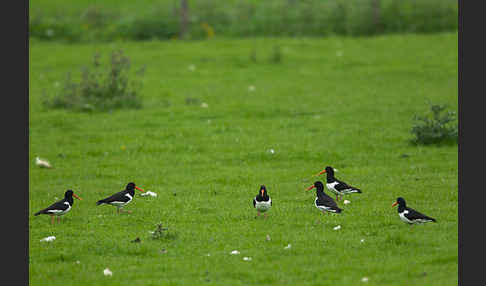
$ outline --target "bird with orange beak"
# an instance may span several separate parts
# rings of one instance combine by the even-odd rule
[[[272,205],[272,201],[267,192],[265,185],[261,185],[260,188],[259,194],[253,199],[253,205],[254,207],[257,211],[257,216],[259,216],[260,212],[264,213],[264,217],[266,217],[266,212],[270,209]]]
[[[55,224],[55,216],[59,217],[58,218],[58,222],[60,222],[60,217],[70,211],[72,207],[74,202],[73,197],[77,198],[78,200],[82,200],[80,197],[75,194],[74,194],[72,190],[67,190],[65,193],[64,199],[61,200],[56,202],[48,207],[35,213],[34,216],[37,216],[41,214],[46,214],[51,216],[51,224]]]
[[[317,180],[314,184],[306,189],[308,191],[314,189],[312,188],[316,188],[316,192],[315,207],[320,210],[324,213],[341,213],[343,210],[339,208],[337,204],[333,199],[333,198],[328,195],[324,192],[324,186],[322,182]]]
[[[339,201],[339,198],[343,196],[344,195],[352,193],[362,193],[362,191],[358,188],[351,186],[346,183],[335,178],[334,173],[335,169],[333,167],[327,166],[326,168],[319,173],[313,176],[318,176],[322,174],[326,173],[326,185],[327,189],[336,195],[336,200]]]
[[[433,218],[423,214],[409,207],[407,207],[406,202],[402,197],[398,197],[396,201],[392,204],[392,208],[398,205],[398,214],[401,220],[406,223],[410,225],[417,224],[421,224],[429,222],[436,222],[436,219]]]
[[[117,213],[120,213],[120,211],[123,211],[123,207],[132,201],[135,194],[135,189],[140,190],[138,191],[144,192],[144,190],[136,186],[134,182],[129,182],[124,190],[116,193],[104,199],[97,201],[96,205],[107,204],[112,205],[117,207]],[[125,212],[132,213],[129,210]]]

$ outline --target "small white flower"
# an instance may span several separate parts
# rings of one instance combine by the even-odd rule
[[[344,200],[343,204],[344,203],[345,204],[349,204],[351,202],[348,200]]]
[[[80,264],[80,261],[78,260],[77,259],[76,264]]]
[[[268,152],[272,154],[276,153],[275,152],[275,150],[273,149],[269,149]]]
[[[208,108],[209,105],[207,103],[203,102],[201,105],[202,108]]]
[[[48,242],[53,241],[57,238],[54,236],[49,236],[47,237],[46,237],[40,240],[41,242],[44,241]]]
[[[237,255],[241,253],[237,250],[232,251],[230,254],[235,255]]]
[[[255,91],[255,86],[251,85],[248,87],[248,91],[251,92]]]
[[[360,243],[364,243],[365,239],[361,239],[360,242]]]
[[[112,276],[113,273],[107,268],[103,270],[103,272],[105,276]]]
[[[333,230],[337,230],[341,229],[341,226],[339,225],[335,227],[334,226]]]
[[[210,253],[209,253],[204,256],[209,256],[207,257],[211,256]]]
[[[285,247],[283,248],[285,249],[290,249],[292,246],[293,245],[289,244]]]
[[[188,70],[191,71],[195,71],[196,67],[194,64],[192,64],[188,66]]]
[[[243,260],[246,261],[250,261],[253,259],[250,257],[243,257]]]
[[[271,240],[271,238],[269,234],[266,235],[266,240],[269,241]]]
[[[364,277],[360,280],[363,282],[368,282],[369,278],[368,280],[368,277]]]

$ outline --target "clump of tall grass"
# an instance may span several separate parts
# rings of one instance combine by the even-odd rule
[[[424,144],[422,145],[457,143],[458,137],[458,129],[457,124],[455,121],[456,117],[454,111],[446,111],[447,106],[443,104],[431,104],[430,109],[430,114],[426,115],[415,115],[415,123],[410,132],[416,137],[411,141],[415,144]]]
[[[129,73],[130,67],[130,61],[128,57],[124,55],[122,50],[114,50],[111,54],[109,64],[106,68],[100,60],[100,54],[95,54],[93,58],[92,67],[83,67],[80,82],[75,82],[72,77],[71,73],[67,73],[65,79],[61,84],[60,90],[52,96],[47,96],[45,90],[43,96],[43,105],[49,108],[56,108],[69,109],[81,111],[105,111],[120,108],[140,108],[142,104],[140,93],[142,86],[142,78],[146,69],[143,67],[134,74]],[[135,79],[131,79],[132,75]]]

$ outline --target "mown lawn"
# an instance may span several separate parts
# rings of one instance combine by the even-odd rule
[[[447,103],[451,110],[457,110],[457,33],[422,36],[411,35],[364,38],[293,39],[289,38],[216,39],[211,41],[119,42],[104,44],[67,44],[30,41],[29,184],[29,285],[360,285],[362,277],[368,277],[367,285],[458,285],[458,146],[414,146],[409,143],[414,114],[426,114],[431,103]],[[94,53],[100,52],[104,61],[115,48],[120,48],[130,57],[133,67],[148,66],[142,92],[144,107],[137,110],[118,110],[106,113],[85,113],[45,109],[41,103],[42,90],[53,93],[68,71],[79,77],[81,66],[91,64]],[[315,181],[310,177],[328,165],[338,168],[337,177],[360,187],[364,193],[349,196],[342,215],[324,216],[314,206],[315,192],[303,191]],[[94,205],[96,201],[122,189],[131,180],[142,188],[158,193],[158,197],[137,197],[126,208],[134,213],[117,215],[114,207]],[[60,198],[69,187],[82,198],[60,224],[52,226],[47,216],[34,217],[33,213]],[[404,197],[410,206],[437,219],[439,223],[410,227],[401,222],[392,204],[398,196]],[[256,218],[251,202],[261,184],[265,184],[274,203],[267,219]],[[159,222],[169,227],[170,237],[154,240],[150,234]],[[48,159],[55,168],[43,170],[34,164],[36,156]],[[275,46],[280,46],[281,62],[270,61]],[[50,235],[57,236],[55,241],[48,243],[39,240]],[[110,278],[102,274],[106,267],[114,273]],[[256,63],[250,60],[252,49],[256,51]],[[240,250],[240,255],[230,255],[231,250]],[[131,243],[139,236],[141,243]]]

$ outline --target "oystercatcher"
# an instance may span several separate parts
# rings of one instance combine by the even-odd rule
[[[253,200],[253,205],[255,209],[256,207],[257,212],[257,216],[259,216],[260,212],[264,213],[264,217],[266,217],[266,213],[265,212],[270,209],[272,205],[272,201],[268,194],[265,186],[261,184],[259,193]]]
[[[315,207],[322,211],[324,213],[328,212],[337,213],[341,213],[343,210],[339,208],[337,204],[332,197],[328,196],[324,191],[324,186],[322,182],[320,181],[316,181],[313,185],[307,188],[306,190],[310,190],[314,188],[317,188],[316,192]]]
[[[339,201],[339,198],[346,194],[353,193],[362,193],[362,191],[358,188],[349,185],[342,181],[338,180],[334,177],[334,170],[331,166],[327,166],[324,170],[317,174],[316,176],[326,173],[326,180],[327,178],[326,184],[327,188],[336,195],[336,200]]]
[[[135,189],[140,190],[138,191],[144,192],[144,190],[138,187],[132,182],[131,182],[129,183],[128,183],[125,190],[119,192],[114,194],[111,196],[101,200],[97,201],[96,205],[107,204],[112,205],[117,207],[117,213],[119,213],[120,212],[122,207],[131,202],[135,194]],[[125,212],[132,213],[129,210]]]
[[[398,204],[398,214],[400,218],[403,222],[407,223],[410,225],[414,224],[418,224],[430,222],[436,222],[436,220],[435,219],[425,215],[413,209],[406,206],[406,201],[402,197],[398,197],[400,198],[397,198],[396,202],[392,204],[392,208]]]
[[[58,201],[46,208],[35,213],[34,216],[37,216],[41,214],[47,214],[51,216],[51,224],[54,224],[54,216],[58,216],[58,222],[60,222],[60,217],[70,211],[70,210],[74,203],[73,196],[78,199],[82,200],[80,197],[73,193],[73,191],[69,189],[65,192],[64,199]]]

